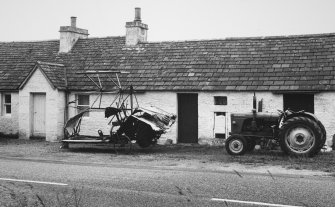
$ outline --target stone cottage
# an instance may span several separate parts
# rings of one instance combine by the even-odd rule
[[[313,112],[324,123],[329,140],[335,132],[335,95],[335,34],[327,34],[245,38],[232,38],[213,40],[153,42],[147,41],[148,26],[141,21],[140,9],[136,8],[134,21],[126,23],[126,36],[115,37],[88,38],[88,30],[76,28],[76,17],[71,17],[71,26],[60,26],[60,40],[25,42],[0,42],[0,133],[5,134],[18,134],[19,138],[44,137],[49,141],[56,141],[62,138],[65,120],[77,113],[79,107],[87,107],[92,104],[98,94],[92,81],[78,73],[89,70],[122,70],[130,73],[119,75],[123,87],[134,85],[138,101],[141,106],[153,105],[178,115],[178,121],[163,138],[170,138],[175,142],[194,143],[219,140],[227,137],[230,129],[230,112],[250,112],[252,108],[252,98],[255,91],[258,100],[262,100],[259,110],[271,112],[288,108]],[[82,129],[83,133],[96,133],[97,129],[108,130],[102,111],[84,116]],[[114,95],[106,94],[102,101],[102,106],[107,106]],[[107,88],[112,86],[107,83]]]

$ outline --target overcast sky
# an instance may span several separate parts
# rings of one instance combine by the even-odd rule
[[[162,41],[208,39],[221,39],[227,37],[242,37],[325,33],[335,33],[335,0],[94,0],[0,0],[0,41],[21,41],[59,39],[59,26],[70,26],[70,16],[77,16],[77,27],[89,30],[90,37],[125,36],[125,22],[134,20],[134,7],[142,7],[142,22],[148,24],[149,28],[148,35],[148,41]]]

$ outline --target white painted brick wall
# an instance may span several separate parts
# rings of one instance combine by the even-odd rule
[[[314,98],[314,102],[315,114],[320,121],[322,122],[326,129],[327,135],[327,140],[332,140],[332,137],[335,133],[335,93],[333,92],[324,92],[326,93],[321,93],[315,94]]]
[[[228,126],[228,131],[230,131],[230,113],[242,113],[251,112],[253,107],[253,93],[247,92],[201,92],[198,96],[199,108],[198,106],[199,113],[199,132],[198,130],[199,138],[203,139],[214,138],[213,125],[214,127],[214,112],[226,112]],[[263,99],[263,112],[272,112],[277,113],[277,109],[283,109],[283,100],[282,95],[275,94],[268,92],[256,92],[257,102]],[[227,96],[227,105],[214,105],[214,96]]]
[[[18,134],[19,122],[18,124],[19,116],[18,114],[19,110],[19,93],[17,92],[15,93],[11,93],[11,115],[3,115],[3,94],[5,93],[0,93],[0,99],[1,97],[0,104],[1,104],[0,111],[0,133],[8,135],[14,135]]]
[[[146,93],[137,94],[137,99],[139,103],[140,107],[144,107],[153,106],[157,107],[171,113],[177,114],[177,97],[176,93],[168,92],[160,93],[162,92],[148,92]],[[107,124],[108,124],[109,118],[108,120],[104,118],[104,111],[99,112],[90,112],[90,117],[84,117],[82,120],[81,130],[80,134],[91,135],[98,136],[97,130],[102,130],[104,134],[109,134],[110,128]],[[161,140],[164,140],[168,138],[176,142],[177,132],[177,127],[176,122],[167,133],[162,135]],[[114,99],[116,95],[104,94],[103,97],[101,107],[105,107],[109,106]],[[71,104],[69,108],[69,117],[73,117],[76,113],[75,104]],[[90,104],[93,103],[97,96],[96,94],[94,95],[90,95]],[[69,101],[75,100],[75,91],[69,97]],[[99,102],[98,100],[93,107],[98,107]],[[134,104],[137,102],[134,98]]]
[[[214,121],[214,112],[226,112],[228,132],[230,129],[230,113],[236,113],[251,112],[253,105],[253,93],[247,92],[198,92],[198,104],[199,126],[198,133],[200,139],[210,139],[214,137],[213,129]],[[322,93],[315,95],[315,114],[322,122],[326,126],[328,140],[330,139],[335,132],[335,118],[329,114],[335,111],[335,93]],[[146,93],[136,95],[140,105],[140,106],[144,107],[152,105],[171,113],[177,114],[177,94],[173,92],[146,92]],[[89,118],[84,118],[82,123],[81,134],[93,135],[97,135],[97,132],[100,128],[105,134],[109,133],[108,121],[104,118],[104,113],[103,111],[99,113],[95,112],[91,113]],[[270,92],[256,92],[257,102],[263,99],[263,112],[277,113],[278,109],[283,110],[283,94],[274,94]],[[169,132],[161,137],[161,140],[172,139],[175,144],[177,141],[177,121],[169,131]],[[227,96],[228,101],[228,105],[214,105],[214,96]],[[102,102],[102,107],[109,106],[110,102],[115,98],[111,95],[104,95]],[[75,115],[75,109],[70,107],[70,117]],[[92,104],[96,96],[96,95],[91,95],[90,100]],[[71,93],[70,100],[74,100],[75,93]]]
[[[199,138],[204,138],[206,139],[213,138],[214,112],[227,112],[228,120],[228,126],[230,129],[230,113],[243,112],[250,112],[252,109],[253,94],[245,92],[200,92],[198,94],[199,108],[198,106],[199,114]],[[145,92],[147,93],[137,94],[138,101],[141,107],[155,106],[171,113],[177,114],[177,94],[173,92]],[[92,135],[98,136],[97,130],[102,130],[104,134],[109,134],[108,120],[104,118],[104,111],[99,112],[91,112],[89,117],[84,117],[82,121],[81,134]],[[282,95],[278,95],[267,92],[260,92],[256,94],[258,101],[263,99],[263,111],[273,112],[276,113],[278,109],[283,109],[283,100]],[[166,134],[162,135],[161,140],[172,139],[175,144],[177,141],[177,121]],[[228,105],[214,105],[214,96],[228,96]],[[101,107],[107,107],[114,99],[114,95],[104,95],[102,101]],[[72,104],[69,113],[70,117],[75,116],[75,104]],[[97,96],[97,95],[90,95],[90,103],[91,105]],[[70,100],[75,100],[75,93],[71,93]],[[98,100],[95,106],[97,107],[98,101]]]
[[[65,93],[66,92],[57,90],[58,91],[57,102],[57,123],[56,136],[58,140],[60,140],[64,137],[64,133],[63,129],[65,122],[65,102]]]
[[[65,99],[64,93],[53,88],[47,80],[39,69],[37,69],[26,84],[23,89],[19,90],[19,103],[20,101],[19,110],[20,115],[19,124],[19,137],[24,139],[28,139],[32,134],[32,118],[31,114],[33,107],[33,93],[46,93],[46,121],[45,125],[46,129],[46,141],[57,141],[57,139],[63,136],[62,130],[62,126],[64,122],[64,97]]]

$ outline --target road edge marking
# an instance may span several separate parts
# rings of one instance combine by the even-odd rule
[[[0,180],[7,181],[20,182],[33,183],[42,184],[55,185],[66,186],[69,185],[64,183],[48,182],[41,181],[25,180],[15,179],[7,178],[0,178]]]
[[[224,199],[216,198],[212,198],[211,201],[213,201],[228,202],[235,203],[250,204],[254,205],[263,206],[280,207],[303,207],[301,206],[284,205],[282,204],[275,204],[259,202],[245,201],[238,200]]]

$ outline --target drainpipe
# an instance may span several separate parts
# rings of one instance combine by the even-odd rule
[[[65,66],[64,70],[65,84],[65,103],[64,118],[64,125],[65,125],[68,119],[68,109],[69,109],[68,105],[69,95],[68,85],[67,76],[67,69]],[[63,135],[65,138],[64,129],[63,131]]]

